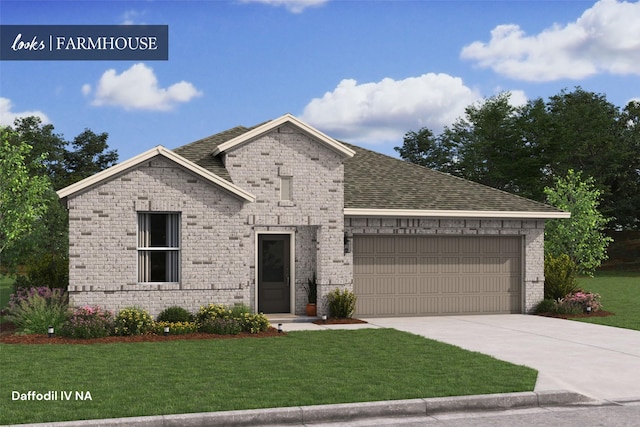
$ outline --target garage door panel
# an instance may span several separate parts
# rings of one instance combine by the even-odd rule
[[[440,292],[440,288],[439,277],[434,276],[427,277],[423,276],[419,278],[419,290],[421,294],[431,294]]]
[[[521,254],[522,242],[520,237],[503,236],[354,236],[354,291],[358,297],[356,305],[356,314],[362,316],[394,316],[496,313],[519,313],[521,305],[522,268]]]
[[[438,273],[439,268],[438,257],[422,257],[420,260],[420,274],[434,274]]]
[[[397,291],[396,286],[396,282],[394,277],[373,277],[374,286],[373,293],[376,295],[394,295]]]
[[[390,257],[386,256],[384,257],[380,257],[376,258],[375,263],[375,274],[395,274],[396,261],[395,257]]]
[[[418,258],[414,257],[407,257],[403,256],[397,258],[397,264],[398,268],[397,270],[398,274],[403,275],[409,275],[407,274],[413,275],[417,274],[418,268]]]
[[[409,277],[399,276],[396,281],[397,285],[397,294],[407,294],[418,295],[418,286],[419,278],[415,276]]]

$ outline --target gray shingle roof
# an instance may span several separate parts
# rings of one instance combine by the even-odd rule
[[[343,142],[356,152],[355,156],[345,161],[345,208],[372,209],[448,210],[471,211],[546,212],[559,212],[556,208],[508,193],[480,184],[433,170]]]
[[[344,161],[345,179],[345,208],[358,209],[391,209],[414,210],[537,212],[556,213],[561,211],[553,207],[476,183],[410,163],[347,143],[342,143],[356,152],[355,156]],[[176,153],[212,172],[231,183],[231,178],[220,157],[211,154],[217,146],[238,136],[260,125],[249,128],[238,126],[172,150]]]

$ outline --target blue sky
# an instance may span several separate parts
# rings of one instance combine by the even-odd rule
[[[541,97],[545,99],[575,85],[604,95],[619,108],[640,97],[640,2],[602,1],[366,1],[321,0],[141,1],[0,1],[0,25],[86,24],[160,24],[169,26],[169,61],[0,61],[0,125],[11,124],[16,117],[36,114],[70,140],[85,129],[109,133],[109,144],[124,160],[159,144],[171,149],[238,125],[251,126],[290,112],[333,137],[392,155],[406,132],[426,126],[438,133],[462,114],[466,106],[503,91],[511,91],[514,104]]]

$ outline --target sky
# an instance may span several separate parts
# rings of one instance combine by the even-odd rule
[[[402,145],[404,133],[427,127],[437,134],[464,114],[465,107],[505,91],[511,92],[511,102],[517,106],[531,99],[544,98],[578,87],[603,95],[621,109],[631,100],[640,100],[640,3],[609,0],[522,1],[518,0],[486,1],[249,0],[183,1],[168,0],[122,1],[58,1],[0,0],[0,25],[97,25],[144,24],[169,25],[169,60],[158,61],[0,61],[0,125],[11,125],[16,117],[37,115],[69,141],[86,129],[109,133],[108,146],[118,151],[121,162],[160,144],[171,149],[239,125],[252,126],[290,113],[332,137],[396,157],[393,147]]]

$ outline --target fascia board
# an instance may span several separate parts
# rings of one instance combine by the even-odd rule
[[[299,128],[312,137],[320,141],[335,151],[347,157],[353,157],[355,152],[327,135],[301,121],[290,114],[286,114],[276,119],[268,122],[237,137],[217,146],[211,155],[217,155],[233,148],[274,129],[286,123],[291,123]]]
[[[255,196],[241,188],[223,179],[207,170],[177,154],[161,146],[157,146],[147,151],[80,181],[57,191],[59,198],[63,199],[121,173],[159,155],[164,157],[176,163],[206,180],[207,181],[224,189],[239,198],[252,202],[256,200]]]
[[[419,210],[397,209],[374,209],[344,208],[344,216],[388,217],[429,217],[452,218],[493,218],[516,219],[553,219],[570,218],[570,212],[561,211],[555,212],[515,211],[498,211],[456,210]]]

